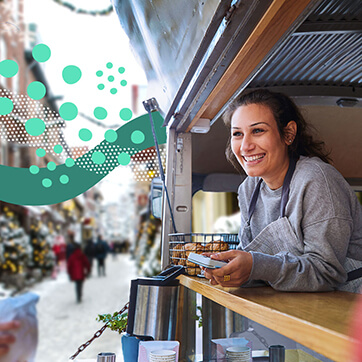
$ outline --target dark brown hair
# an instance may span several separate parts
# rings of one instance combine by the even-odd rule
[[[313,127],[305,120],[300,111],[293,101],[287,96],[281,93],[272,92],[266,89],[258,89],[242,95],[235,99],[227,108],[223,116],[224,123],[230,130],[232,116],[238,107],[253,104],[259,104],[268,107],[271,111],[276,121],[279,133],[283,140],[287,136],[285,128],[290,121],[295,121],[297,125],[297,132],[293,141],[288,147],[289,156],[297,158],[301,155],[309,157],[316,156],[328,163],[330,162],[329,154],[325,149],[325,145],[323,141],[318,140],[314,140],[312,135]],[[231,134],[229,137],[226,152],[226,158],[240,171],[240,165],[232,151],[231,146]]]

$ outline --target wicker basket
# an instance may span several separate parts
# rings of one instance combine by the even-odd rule
[[[205,252],[219,252],[234,249],[239,245],[238,234],[212,233],[213,234],[198,233],[176,233],[174,234],[169,234],[169,243],[170,261],[171,265],[181,265],[185,266],[186,272],[189,275],[196,275],[201,276],[201,271],[198,265],[190,262],[187,259],[190,252],[201,254]]]

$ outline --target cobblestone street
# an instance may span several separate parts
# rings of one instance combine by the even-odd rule
[[[40,295],[40,299],[37,305],[39,328],[39,338],[36,362],[65,362],[77,351],[79,346],[91,338],[97,330],[104,325],[96,320],[97,314],[112,313],[121,309],[128,300],[129,296],[130,280],[137,277],[134,262],[128,254],[118,254],[115,260],[111,255],[106,258],[106,277],[98,277],[95,262],[93,266],[92,276],[86,280],[83,289],[83,301],[80,305],[76,303],[75,286],[68,278],[66,273],[63,269],[54,280],[47,280],[35,286],[32,291]],[[96,359],[98,352],[113,352],[117,354],[117,362],[123,361],[121,350],[121,336],[116,332],[106,329],[100,338],[93,341],[91,345],[78,355],[77,359]]]

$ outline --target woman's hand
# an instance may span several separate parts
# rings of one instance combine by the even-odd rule
[[[17,329],[21,326],[19,321],[11,321],[9,322],[0,323],[0,356],[4,356],[8,353],[10,348],[10,344],[14,343],[15,341],[15,336],[10,333],[6,333]]]
[[[214,254],[212,253],[204,253],[203,255],[211,257],[211,259],[227,261],[229,263],[221,268],[211,269],[205,268],[204,271],[205,276],[210,282],[213,285],[219,284],[224,287],[237,287],[243,284],[248,281],[251,271],[253,263],[252,255],[247,252],[239,250],[230,250],[228,251],[222,252]]]

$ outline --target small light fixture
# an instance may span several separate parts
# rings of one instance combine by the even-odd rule
[[[343,108],[346,107],[353,107],[357,105],[358,104],[358,100],[354,98],[341,98],[336,101],[337,105]]]
[[[204,134],[208,132],[210,129],[210,119],[202,118],[200,118],[191,129],[191,133],[200,133]]]

